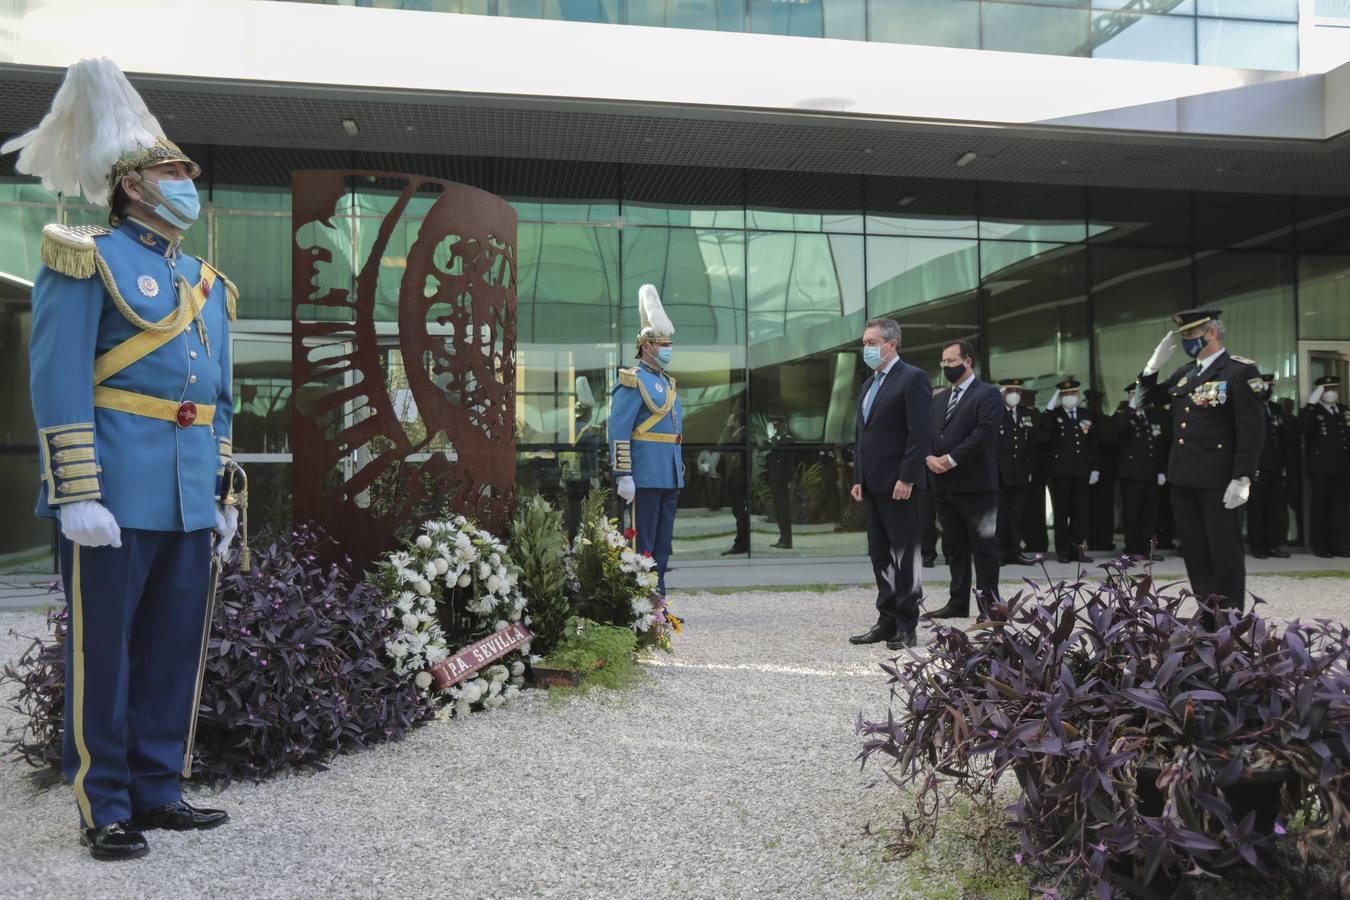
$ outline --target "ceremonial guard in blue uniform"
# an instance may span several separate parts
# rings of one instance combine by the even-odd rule
[[[1263,380],[1252,360],[1227,353],[1219,309],[1181,311],[1172,318],[1177,329],[1168,332],[1146,364],[1131,402],[1134,407],[1172,405],[1171,447],[1166,472],[1183,557],[1192,591],[1208,606],[1215,603],[1242,609],[1245,599],[1245,565],[1239,508],[1249,500],[1251,484],[1257,473],[1265,437]],[[1192,360],[1162,381],[1160,369],[1179,344]],[[1207,624],[1216,624],[1210,610],[1203,610]]]
[[[18,171],[41,176],[48,187],[111,208],[110,229],[48,225],[41,240],[42,266],[35,279],[30,350],[31,392],[42,460],[37,515],[60,520],[60,564],[69,612],[63,770],[76,795],[83,841],[96,859],[125,859],[146,853],[145,828],[211,828],[228,820],[223,811],[194,808],[182,801],[180,783],[206,617],[214,529],[222,535],[216,551],[224,554],[237,524],[237,510],[217,508],[218,482],[231,451],[230,320],[237,297],[232,285],[207,263],[180,253],[180,235],[198,216],[197,165],[168,140],[122,73],[109,60],[87,60],[71,67],[41,126],[4,146],[3,152],[21,148]]]
[[[684,486],[684,465],[682,459],[682,411],[674,379],[667,373],[672,357],[673,324],[666,315],[654,285],[643,285],[639,292],[641,327],[637,340],[638,366],[619,369],[618,383],[612,395],[608,427],[611,461],[619,495],[633,505],[636,551],[653,556],[658,574],[658,593],[664,597],[666,590],[664,578],[670,558],[679,489]]]

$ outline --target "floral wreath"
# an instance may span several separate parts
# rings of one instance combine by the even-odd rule
[[[514,698],[523,686],[526,661],[533,661],[527,644],[466,680],[443,691],[435,688],[430,669],[462,648],[450,648],[437,614],[438,606],[459,592],[469,600],[464,606],[477,625],[473,632],[499,631],[523,619],[528,626],[527,600],[517,589],[518,571],[511,563],[506,544],[461,515],[452,519],[423,522],[421,532],[401,549],[388,554],[379,565],[373,580],[386,596],[385,618],[394,621],[396,631],[385,643],[385,651],[393,661],[395,673],[413,681],[421,693],[442,705],[441,717],[466,715],[473,710],[495,708]]]
[[[638,636],[639,646],[655,646],[672,653],[671,636],[682,632],[682,620],[668,609],[665,597],[656,592],[659,579],[654,558],[647,552],[638,553],[630,544],[636,537],[636,531],[631,528],[620,531],[615,520],[601,517],[596,524],[595,536],[604,540],[610,554],[617,559],[619,569],[633,579],[631,602],[633,619],[628,625]],[[588,538],[578,537],[579,542]]]

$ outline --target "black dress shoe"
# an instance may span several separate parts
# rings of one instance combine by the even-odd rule
[[[792,542],[785,542],[780,540],[780,541],[774,543],[770,546],[777,549],[792,549],[793,547]]]
[[[1331,553],[1325,552],[1316,552],[1314,555],[1319,558],[1327,559],[1331,559],[1335,557],[1335,555]]]
[[[926,618],[966,618],[970,616],[969,608],[963,610],[954,607],[949,603],[939,609],[925,615]]]
[[[1151,555],[1151,561],[1155,562],[1164,560],[1164,556],[1160,554],[1155,553]]]
[[[131,822],[134,827],[145,829],[162,829],[179,831],[188,830],[203,830],[217,827],[229,822],[229,814],[223,810],[196,808],[181,800],[175,803],[139,812],[134,813]]]
[[[1269,554],[1265,551],[1251,550],[1251,556],[1256,559],[1265,559],[1269,558]]]
[[[918,644],[917,636],[914,629],[898,631],[891,640],[887,640],[886,645],[889,650],[898,650],[916,647]]]
[[[936,556],[922,556],[922,564],[924,568],[934,568],[936,563]]]
[[[1271,548],[1269,551],[1269,555],[1275,558],[1288,559],[1291,555],[1287,552],[1279,548]]]
[[[114,861],[139,858],[148,853],[149,845],[142,833],[129,827],[128,822],[116,822],[104,826],[92,828],[81,828],[81,844],[89,848],[90,854],[95,860],[106,861]]]
[[[1068,554],[1057,554],[1056,558],[1059,563],[1070,563],[1075,561],[1074,557]]]
[[[1031,566],[1035,564],[1034,560],[1021,554],[1009,557],[1004,560],[1004,565]]]
[[[862,634],[851,636],[849,642],[856,645],[873,644],[889,640],[894,637],[894,632],[893,628],[885,627],[879,624],[873,626],[870,630]]]
[[[748,547],[734,546],[727,550],[722,551],[721,555],[724,556],[742,554],[748,553],[749,549]]]

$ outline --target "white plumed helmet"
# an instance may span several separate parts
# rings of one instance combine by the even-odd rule
[[[670,341],[675,330],[673,324],[665,312],[658,291],[654,285],[644,283],[639,290],[640,330],[636,340],[639,347],[645,343],[658,343]]]

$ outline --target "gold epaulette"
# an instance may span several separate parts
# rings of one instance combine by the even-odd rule
[[[52,270],[73,278],[85,279],[93,276],[97,270],[95,237],[110,234],[109,229],[97,226],[70,226],[55,223],[44,226],[42,234],[40,252],[42,263]]]
[[[1255,361],[1241,356],[1230,354],[1230,358],[1241,364],[1251,365],[1255,365]]]
[[[638,387],[639,383],[637,373],[635,368],[621,368],[618,370],[619,382],[620,385],[632,388]]]
[[[237,318],[237,312],[238,290],[235,284],[216,268],[198,257],[199,261],[203,267],[210,269],[224,285],[226,296],[226,304],[228,319],[232,321]]]

